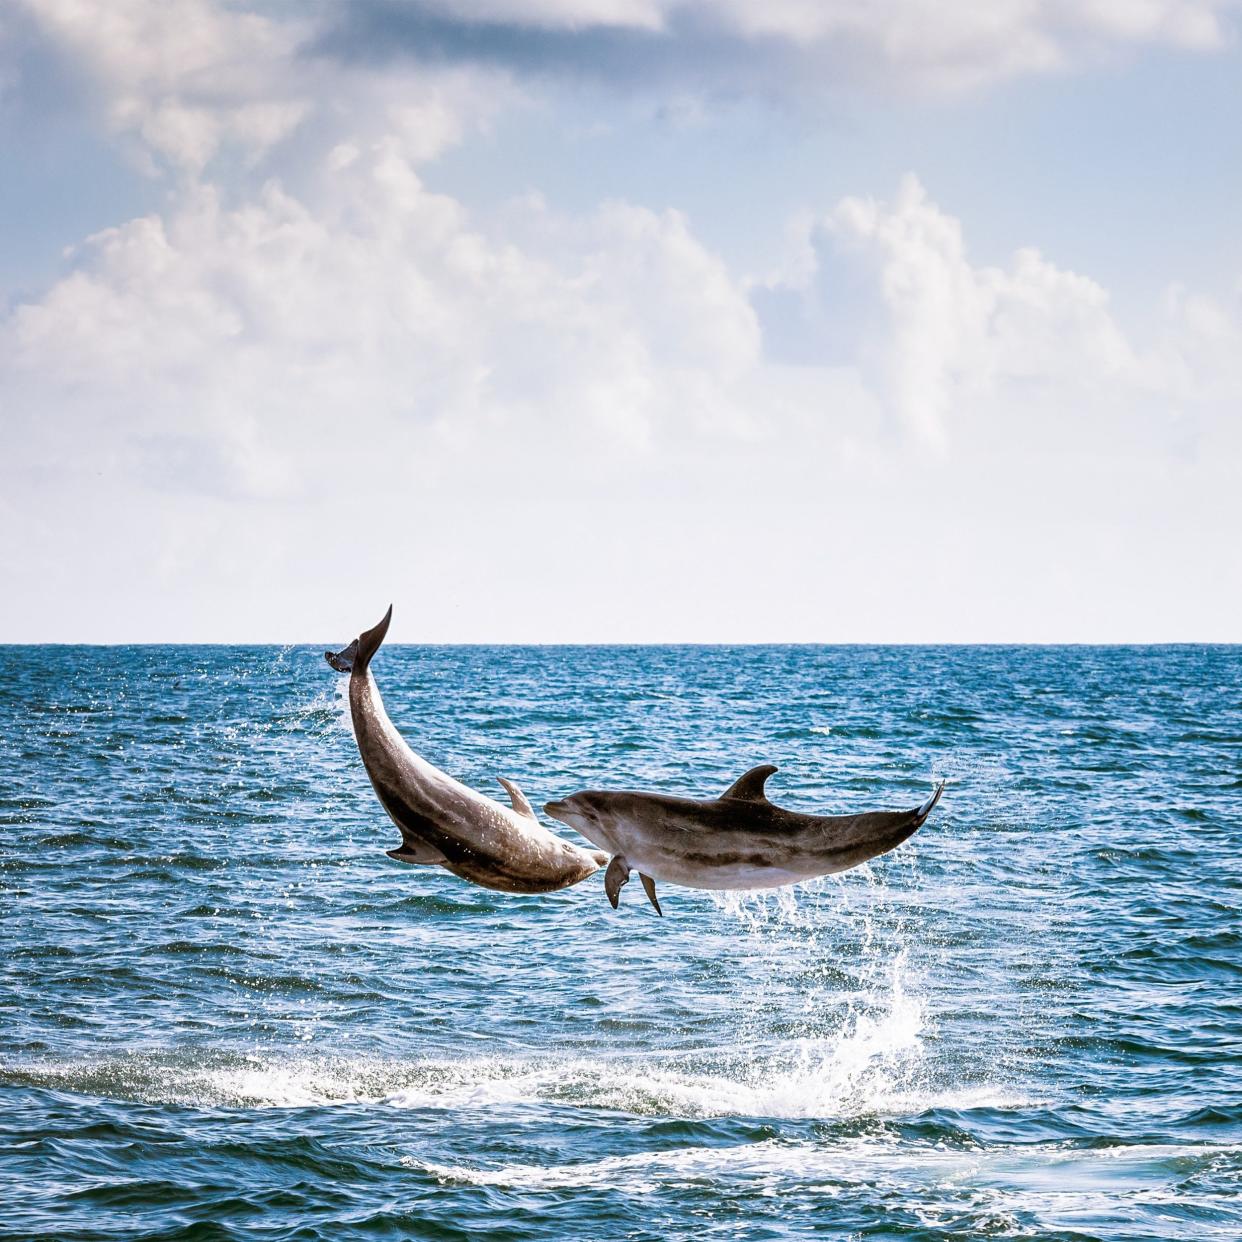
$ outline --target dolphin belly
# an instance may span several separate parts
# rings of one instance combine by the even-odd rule
[[[804,869],[793,869],[769,863],[757,863],[743,861],[694,866],[677,859],[661,859],[657,857],[633,865],[638,869],[658,880],[691,888],[714,891],[767,889],[779,887],[812,878],[818,872]]]
[[[785,847],[768,842],[678,842],[678,848],[669,848],[644,839],[640,845],[628,844],[626,853],[633,867],[657,880],[697,889],[720,891],[774,888],[802,881],[824,873],[820,860],[803,857]]]

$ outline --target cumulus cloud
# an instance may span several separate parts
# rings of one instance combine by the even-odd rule
[[[816,49],[848,35],[882,49],[894,64],[916,54],[940,65],[1004,61],[996,49],[1039,45],[1046,60],[1072,39],[1159,40],[1206,48],[1220,35],[1211,0],[1155,0],[1143,6],[1019,4],[944,14],[912,0],[878,8],[784,0],[767,6],[673,0],[499,0],[256,11],[204,1],[117,0],[104,14],[78,0],[28,2],[27,17],[96,87],[110,125],[180,175],[168,209],[103,231],[78,247],[66,277],[16,308],[0,328],[0,356],[11,378],[10,409],[32,427],[32,444],[58,420],[102,428],[99,451],[146,478],[247,494],[279,494],[300,477],[301,446],[328,439],[343,416],[393,438],[392,462],[515,427],[571,443],[604,442],[638,452],[681,439],[762,438],[784,422],[859,427],[880,410],[919,441],[948,444],[960,408],[1047,400],[1072,405],[1138,395],[1195,404],[1205,387],[1230,388],[1231,311],[1187,292],[1171,295],[1164,341],[1140,351],[1125,337],[1101,285],[1024,248],[1005,269],[972,264],[958,223],[910,177],[891,203],[853,197],[802,221],[797,270],[749,289],[677,214],[619,201],[573,217],[529,198],[484,226],[460,203],[428,188],[420,169],[514,97],[505,81],[466,68],[353,70],[324,55],[324,15],[380,24],[392,49],[408,21],[490,35],[511,28],[560,41],[629,34],[670,49],[711,29],[715,40]],[[225,183],[209,166],[227,148],[255,163],[301,126],[299,157],[290,179]]]
[[[276,149],[308,128],[314,132],[304,140],[313,151],[330,142],[364,142],[384,136],[400,136],[411,159],[432,159],[498,110],[511,105],[518,94],[495,74],[456,67],[391,74],[372,68],[357,72],[304,51],[324,26],[316,7],[222,5],[218,0],[115,0],[104,7],[79,0],[16,0],[24,37],[7,50],[0,44],[0,91],[8,78],[10,96],[40,92],[36,78],[57,69],[111,132],[121,138],[145,172],[200,179],[224,156],[253,169]]]
[[[804,220],[802,242],[789,276],[757,286],[753,295],[775,349],[790,348],[802,364],[826,357],[853,364],[894,420],[924,442],[945,445],[961,412],[991,407],[999,419],[1036,407],[1096,414],[1108,406],[1211,401],[1236,382],[1224,355],[1239,321],[1216,303],[1179,292],[1170,295],[1161,336],[1140,349],[1130,340],[1114,314],[1107,291],[1090,277],[1061,268],[1033,248],[1018,249],[1006,268],[973,264],[958,220],[932,201],[917,178],[908,176],[891,202],[847,197],[828,214]]]
[[[680,434],[745,432],[732,385],[759,366],[760,332],[744,291],[676,214],[616,203],[578,219],[558,219],[537,201],[521,205],[526,247],[478,231],[459,202],[428,190],[396,135],[360,151],[333,149],[326,162],[337,170],[312,206],[270,181],[254,199],[229,208],[210,186],[185,189],[172,210],[101,232],[82,245],[72,272],[38,299],[17,307],[0,331],[0,356],[9,389],[8,415],[53,461],[70,428],[123,468],[164,485],[263,495],[314,485],[342,436],[378,439],[393,470],[410,478],[434,445],[471,445],[514,435],[634,449]]]
[[[174,6],[155,0],[123,0],[102,6],[77,0],[17,0],[27,19],[84,77],[102,99],[107,124],[115,131],[137,137],[146,150],[180,168],[198,171],[227,143],[249,155],[258,156],[292,131],[308,109],[308,100],[295,90],[285,67],[306,30],[300,21],[274,20],[259,12],[231,8],[206,0],[183,0]]]
[[[387,444],[383,466],[407,477],[429,453],[509,433],[641,450],[694,430],[737,437],[754,430],[739,393],[760,362],[758,321],[741,284],[697,241],[682,215],[616,202],[580,217],[563,217],[532,197],[483,229],[457,200],[429,191],[418,170],[514,97],[505,83],[464,70],[353,72],[298,53],[305,26],[202,0],[171,8],[152,0],[119,0],[99,22],[77,0],[54,0],[28,8],[29,20],[93,85],[111,128],[175,175],[168,208],[101,231],[73,249],[65,278],[15,306],[0,326],[0,359],[7,381],[6,419],[23,433],[28,459],[52,470],[69,435],[92,468],[101,463],[147,485],[237,495],[279,495],[315,487],[342,424]],[[300,125],[295,160],[285,160],[291,178],[239,176],[236,162],[213,163],[233,151],[256,163]]]
[[[147,485],[253,497],[311,493],[325,482],[345,441],[384,445],[380,470],[396,484],[414,479],[437,457],[531,444],[532,456],[645,457],[786,435],[848,447],[882,409],[915,442],[950,445],[965,414],[987,407],[1001,420],[1036,409],[1091,410],[1137,399],[1188,405],[1237,393],[1238,317],[1209,299],[1172,293],[1161,344],[1139,352],[1117,324],[1102,286],[1024,249],[1004,268],[972,265],[959,224],[910,176],[890,203],[851,198],[806,223],[802,260],[793,276],[751,289],[698,239],[682,215],[615,201],[584,215],[560,215],[537,199],[522,200],[485,228],[456,200],[428,189],[399,132],[369,144],[329,150],[313,201],[269,181],[254,197],[230,206],[212,186],[186,186],[170,210],[103,231],[82,244],[69,274],[0,323],[9,426],[19,429],[27,457],[52,470],[69,436],[85,455]]]

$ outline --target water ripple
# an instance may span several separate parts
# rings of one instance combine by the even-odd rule
[[[0,713],[0,1237],[246,1239],[476,1238],[711,1239],[841,1236],[934,1239],[1234,1239],[1242,1235],[1242,950],[1238,742],[1242,737],[1242,654],[1231,648],[385,648],[376,667],[394,721],[429,759],[490,794],[500,774],[517,780],[535,804],[589,785],[644,786],[709,796],[758,761],[779,764],[770,792],[783,805],[828,811],[911,804],[942,776],[950,788],[930,825],[894,854],[845,875],[766,894],[704,894],[668,887],[661,920],[636,899],[610,910],[598,877],[562,894],[507,898],[383,856],[395,839],[357,762],[345,693],[314,648],[29,648],[6,662]]]

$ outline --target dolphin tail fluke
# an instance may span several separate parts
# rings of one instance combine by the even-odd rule
[[[357,641],[357,649],[353,661],[353,671],[361,673],[366,671],[372,658],[380,647],[388,631],[392,615],[391,603],[385,615],[375,627],[360,634]]]
[[[933,793],[914,813],[916,822],[915,827],[921,827],[940,799],[945,787],[945,781],[942,780]]]
[[[343,673],[351,673],[358,648],[358,640],[356,639],[340,652],[327,651],[324,653],[326,661],[336,670]]]
[[[361,634],[340,652],[325,651],[325,658],[331,667],[342,673],[365,673],[371,659],[382,643],[391,621],[392,609],[391,604],[384,617],[378,625]]]

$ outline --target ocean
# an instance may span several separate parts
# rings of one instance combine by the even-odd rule
[[[6,647],[0,695],[0,1237],[55,1239],[653,1239],[1240,1239],[1242,1231],[1242,647],[383,647],[372,667],[392,718],[416,752],[501,800],[498,775],[515,780],[536,805],[585,787],[640,788],[711,797],[756,763],[780,765],[767,790],[777,804],[824,813],[914,807],[945,778],[946,796],[922,830],[892,854],[845,874],[765,894],[711,894],[662,885],[662,920],[632,883],[613,912],[599,873],[573,889],[541,896],[500,895],[384,856],[399,840],[372,793],[352,738],[344,684],[315,647]]]

